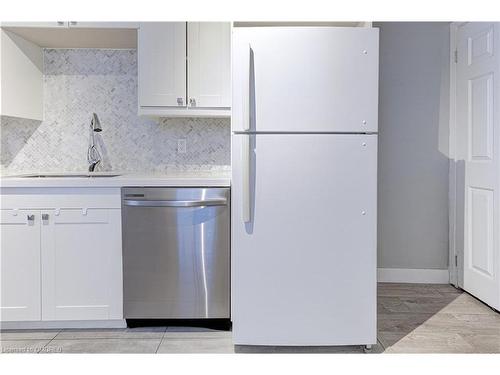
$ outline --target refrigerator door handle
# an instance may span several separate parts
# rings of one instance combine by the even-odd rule
[[[250,135],[242,135],[242,156],[242,196],[242,219],[245,223],[251,221],[250,196]]]
[[[248,56],[247,61],[248,65],[248,69],[246,69],[245,77],[244,92],[242,96],[243,98],[243,131],[250,131],[250,97],[251,83],[253,56],[253,51],[251,46],[249,43],[248,48]]]

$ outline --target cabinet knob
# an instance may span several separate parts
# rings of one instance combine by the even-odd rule
[[[42,214],[42,220],[46,221],[49,220],[49,214]]]
[[[196,100],[193,98],[191,98],[190,97],[189,102],[191,106],[196,106]]]
[[[182,97],[178,97],[177,100],[177,104],[179,105],[183,105],[183,99]]]
[[[35,219],[35,215],[33,214],[29,214],[31,215],[27,215],[27,219],[29,222],[33,222]]]

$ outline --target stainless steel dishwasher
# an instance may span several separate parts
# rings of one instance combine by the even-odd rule
[[[126,319],[181,319],[230,318],[230,233],[230,188],[140,188],[122,188],[123,271],[124,299],[124,315]]]

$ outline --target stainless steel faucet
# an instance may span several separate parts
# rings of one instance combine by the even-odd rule
[[[96,113],[93,113],[90,125],[89,148],[88,147],[87,159],[89,164],[88,168],[89,172],[93,172],[98,164],[103,160],[98,150],[95,145],[95,136],[94,138],[96,132],[101,132],[102,130],[101,125]]]

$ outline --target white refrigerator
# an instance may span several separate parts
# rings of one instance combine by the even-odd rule
[[[378,28],[296,27],[243,27],[233,29],[232,74],[232,304],[233,342],[238,345],[372,345],[376,343],[376,253],[377,181],[378,57]]]

